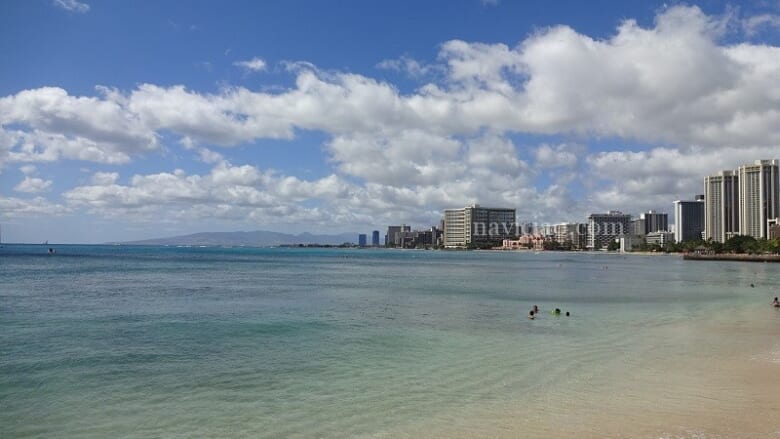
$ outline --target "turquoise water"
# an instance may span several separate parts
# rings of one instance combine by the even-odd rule
[[[610,410],[673,412],[706,397],[695,387],[704,362],[723,353],[775,361],[771,337],[734,337],[729,331],[710,337],[693,329],[692,321],[718,328],[721,321],[751,322],[747,315],[780,325],[780,315],[767,307],[780,282],[780,264],[686,262],[675,257],[553,253],[460,252],[305,249],[242,249],[82,246],[56,246],[57,253],[49,257],[42,246],[6,246],[0,249],[0,438],[201,437],[319,438],[324,437],[475,437],[490,428],[492,437],[542,437],[556,432],[556,420],[590,419]],[[728,414],[744,401],[723,398],[714,408]],[[655,394],[658,383],[677,380],[691,384]],[[525,317],[534,303],[543,311],[534,322]],[[548,312],[555,306],[572,313],[572,317],[554,317]],[[660,366],[678,358],[679,375]],[[545,428],[522,435],[515,431],[536,424]],[[646,401],[654,398],[664,403],[654,410]],[[599,434],[584,423],[579,429]]]

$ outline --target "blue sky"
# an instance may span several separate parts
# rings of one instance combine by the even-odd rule
[[[703,175],[753,160],[780,156],[777,127],[780,120],[780,1],[686,3],[625,1],[565,2],[451,1],[443,2],[222,2],[29,0],[0,3],[0,213],[4,241],[101,242],[214,230],[275,230],[293,232],[365,232],[402,222],[421,227],[436,223],[442,209],[474,202],[515,207],[523,221],[581,221],[591,211],[617,209],[636,214],[647,209],[671,210],[671,201],[699,193]]]

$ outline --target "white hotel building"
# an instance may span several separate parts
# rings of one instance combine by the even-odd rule
[[[738,176],[732,171],[727,170],[704,178],[705,205],[705,240],[712,240],[718,242],[724,242],[730,237],[739,233],[738,197],[739,193]]]
[[[778,172],[780,160],[758,160],[751,164],[740,166],[738,170],[739,186],[739,230],[741,235],[747,235],[756,238],[768,238],[768,221],[780,216],[780,173]]]

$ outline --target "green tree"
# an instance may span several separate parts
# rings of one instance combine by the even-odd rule
[[[735,235],[730,238],[724,243],[723,248],[726,252],[735,253],[755,253],[760,247],[756,239],[750,236],[742,235]]]

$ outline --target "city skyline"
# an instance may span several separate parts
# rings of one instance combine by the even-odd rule
[[[370,233],[389,224],[437,225],[445,209],[474,204],[515,207],[519,221],[542,223],[581,222],[592,212],[672,212],[672,200],[686,200],[702,192],[701,177],[743,164],[743,157],[777,158],[779,109],[780,5],[748,1],[735,8],[721,1],[692,4],[604,2],[601,8],[568,1],[553,9],[540,2],[523,3],[471,1],[364,5],[358,2],[301,5],[203,2],[193,5],[145,1],[125,4],[96,1],[7,1],[0,6],[0,41],[7,68],[0,70],[0,216],[4,241],[100,243],[211,231],[255,230]]]

